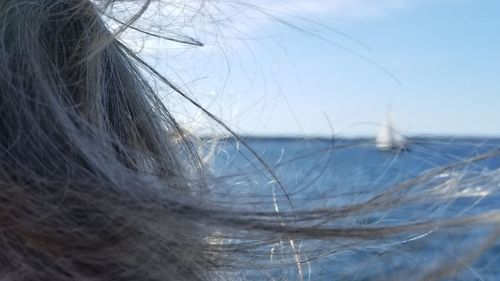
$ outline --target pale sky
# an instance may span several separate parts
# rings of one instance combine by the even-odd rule
[[[206,14],[192,20],[192,25],[181,31],[203,42],[206,46],[188,48],[154,40],[146,42],[142,52],[157,67],[176,83],[182,86],[195,99],[237,131],[244,134],[273,135],[330,135],[334,133],[348,136],[359,135],[371,136],[376,134],[377,128],[390,104],[398,130],[410,135],[428,134],[441,135],[500,135],[500,1],[492,0],[342,0],[234,1],[213,4],[219,6],[206,8]],[[165,93],[165,103],[191,130],[200,131],[210,127],[198,113],[171,94]]]

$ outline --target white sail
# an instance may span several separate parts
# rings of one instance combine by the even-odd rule
[[[376,138],[376,148],[382,150],[398,150],[405,149],[406,141],[403,135],[402,135],[395,130],[393,121],[389,112],[388,111],[385,121],[380,128]]]

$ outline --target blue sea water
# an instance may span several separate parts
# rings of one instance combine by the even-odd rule
[[[460,218],[500,210],[500,159],[498,151],[500,147],[500,139],[486,138],[440,138],[422,137],[409,139],[409,151],[381,151],[376,149],[372,139],[257,138],[246,137],[242,142],[232,138],[221,140],[214,146],[214,175],[229,184],[213,191],[222,204],[237,204],[241,210],[280,212],[300,212],[320,209],[333,211],[329,216],[304,225],[346,229],[360,227],[385,227],[432,220],[440,221],[452,218]],[[329,239],[321,239],[299,243],[303,250],[301,258],[309,261],[302,264],[301,270],[305,277],[311,280],[393,280],[421,278],[429,271],[445,268],[448,263],[463,264],[459,273],[445,280],[500,280],[500,245],[497,241],[499,236],[492,223],[484,225],[466,224],[451,228],[437,228],[430,231],[416,231],[399,235],[366,239],[333,236]],[[334,215],[337,211],[356,206],[363,206],[367,202],[378,202],[378,207],[369,209],[360,209],[348,216]],[[296,277],[297,268],[291,266],[289,278]],[[486,251],[479,251],[487,238],[490,242]],[[265,254],[268,250],[270,260],[275,249],[260,249]],[[276,278],[271,271],[264,276]],[[462,259],[471,257],[471,262]]]

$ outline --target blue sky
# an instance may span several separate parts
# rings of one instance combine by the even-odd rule
[[[500,135],[500,1],[438,0],[340,0],[318,1],[306,0],[265,2],[253,0],[252,4],[262,7],[256,10],[238,5],[228,5],[220,10],[231,18],[207,23],[203,28],[195,27],[189,31],[206,43],[204,47],[165,52],[159,42],[150,43],[145,50],[154,58],[153,62],[178,84],[183,85],[190,95],[240,133],[264,135],[328,135],[332,134],[373,136],[390,105],[398,129],[409,135],[431,134],[436,135]],[[166,103],[183,122],[194,130],[202,130],[211,126],[200,114],[170,94],[165,93]]]

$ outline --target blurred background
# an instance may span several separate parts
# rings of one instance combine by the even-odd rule
[[[332,218],[313,222],[325,227],[385,227],[432,220],[457,219],[490,212],[497,215],[500,196],[500,138],[500,85],[498,76],[500,67],[500,2],[495,0],[381,0],[195,1],[173,0],[154,3],[134,28],[146,30],[149,34],[129,30],[122,38],[192,100],[213,114],[237,133],[242,138],[229,137],[229,132],[172,89],[151,79],[168,108],[184,127],[197,136],[217,136],[203,139],[213,175],[228,184],[215,185],[211,191],[220,204],[247,210],[290,211],[292,203],[297,210],[340,209],[359,203],[385,201],[376,207],[344,216],[331,212]],[[300,245],[304,269],[312,280],[332,280],[331,275],[343,280],[372,280],[378,274],[380,280],[418,278],[445,265],[458,266],[460,272],[452,280],[498,280],[500,266],[497,222],[480,226],[434,229],[363,241],[342,237],[319,243],[304,241]],[[277,253],[282,253],[282,264],[293,277],[297,272],[291,249],[279,244],[253,252],[266,266],[271,258],[275,264]],[[257,268],[252,274],[269,274],[264,279],[277,274]],[[131,4],[127,3],[122,13],[117,10],[117,16],[126,16]],[[162,38],[151,37],[152,32]]]
[[[169,33],[171,37],[183,39],[190,38],[198,40],[204,46],[192,46],[132,33],[127,34],[127,41],[134,44],[148,60],[170,79],[180,86],[193,98],[241,134],[265,136],[289,135],[330,136],[334,134],[349,136],[374,136],[388,111],[392,112],[394,126],[403,133],[409,135],[429,134],[455,136],[498,136],[500,116],[500,86],[497,79],[500,66],[500,2],[492,0],[346,0],[324,1],[315,0],[273,1],[197,1],[189,2],[177,0],[150,8],[151,17],[142,19],[138,24],[150,30]],[[165,102],[194,132],[204,131],[209,120],[164,88]]]

